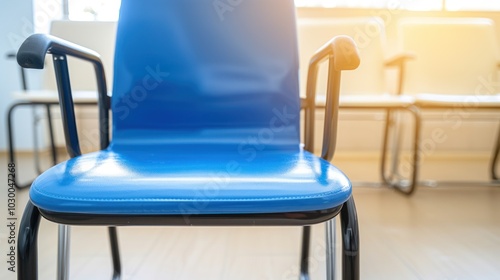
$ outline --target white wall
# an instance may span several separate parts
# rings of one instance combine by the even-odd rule
[[[19,69],[16,60],[7,59],[5,55],[9,52],[16,51],[24,39],[28,36],[33,33],[33,5],[32,0],[24,0],[8,1],[2,0],[0,3],[0,66],[0,150],[6,150],[7,144],[6,126],[7,112],[8,107],[13,103],[11,92],[21,88]],[[15,119],[16,121],[14,127],[17,131],[16,136],[16,148],[24,150],[32,149],[32,113],[30,109],[16,110]],[[40,84],[41,76],[39,72],[29,71],[29,86],[34,89],[39,88]]]

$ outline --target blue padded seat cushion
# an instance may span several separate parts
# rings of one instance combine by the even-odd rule
[[[162,151],[149,147],[135,148],[131,149],[115,150],[111,148],[77,157],[61,163],[49,169],[34,181],[30,190],[30,196],[33,203],[42,210],[63,213],[96,214],[147,214],[151,215],[174,214],[233,214],[295,212],[329,209],[340,205],[346,201],[352,193],[350,183],[345,175],[331,164],[303,150],[273,151],[258,151],[245,157],[216,149],[212,152],[208,149],[194,153],[176,152],[172,149]]]

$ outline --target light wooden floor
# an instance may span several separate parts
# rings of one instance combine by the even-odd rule
[[[361,275],[363,279],[500,279],[500,188],[469,184],[434,188],[420,188],[414,196],[409,198],[387,188],[354,187],[354,194],[358,209],[361,235]],[[119,234],[125,279],[297,279],[300,232],[300,228],[263,228],[259,227],[221,228],[196,227],[192,228],[168,227],[120,227]],[[71,227],[71,279],[110,279],[111,265],[106,230],[98,227]],[[55,279],[57,227],[54,223],[42,221],[39,238],[39,279]],[[312,279],[324,279],[324,226],[318,225],[313,228],[314,237],[312,242],[311,263]],[[6,226],[0,226],[0,235],[2,260],[7,260]],[[1,191],[0,218],[3,224],[6,220],[6,191]],[[27,200],[27,190],[18,191],[18,218]],[[7,271],[6,262],[2,261],[0,268],[0,279],[15,279],[15,275]],[[6,157],[1,155],[0,160],[2,184],[6,184]],[[32,174],[20,172],[19,176],[26,177]]]

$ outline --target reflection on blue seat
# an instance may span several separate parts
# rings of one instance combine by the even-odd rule
[[[210,152],[202,152],[195,154],[183,152],[157,152],[147,149],[139,151],[127,150],[116,152],[111,149],[81,156],[60,164],[41,175],[31,187],[31,197],[36,199],[37,206],[48,211],[72,213],[111,214],[224,214],[247,213],[268,213],[298,211],[308,211],[333,208],[344,202],[351,195],[350,183],[342,173],[330,164],[304,151],[271,151],[245,156],[225,151],[221,152],[216,148]]]

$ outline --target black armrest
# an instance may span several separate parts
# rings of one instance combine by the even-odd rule
[[[47,53],[73,56],[94,63],[102,65],[99,54],[91,50],[78,45],[50,35],[42,34],[33,34],[24,41],[17,53],[17,60],[20,66],[26,68],[43,69],[44,65],[45,57]]]
[[[305,140],[306,150],[313,152],[314,148],[314,123],[317,76],[319,65],[323,62],[329,60],[327,93],[324,128],[322,151],[321,157],[327,160],[332,160],[335,151],[338,115],[340,80],[340,73],[344,70],[351,70],[355,69],[359,66],[360,62],[359,54],[355,43],[350,37],[344,36],[337,36],[332,39],[315,53],[311,59],[309,64],[305,105],[306,112],[305,117],[305,131]]]
[[[99,54],[91,50],[53,36],[42,34],[33,34],[24,41],[17,53],[17,60],[20,66],[26,68],[43,69],[46,53],[52,54],[57,82],[65,135],[67,150],[71,157],[77,156],[81,154],[79,144],[75,118],[74,109],[69,78],[66,56],[72,56],[89,62],[93,64],[95,71],[97,83],[100,126],[100,145],[102,150],[109,145],[109,105],[110,101],[108,96],[104,69]]]

